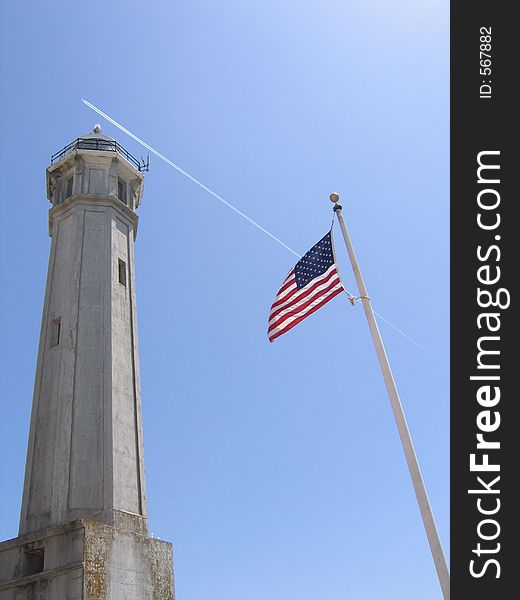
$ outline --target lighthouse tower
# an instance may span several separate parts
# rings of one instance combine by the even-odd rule
[[[52,239],[40,337],[19,532],[19,537],[0,544],[0,599],[85,600],[170,600],[174,599],[172,545],[148,536],[143,448],[135,290],[134,249],[143,184],[142,165],[97,125],[92,133],[76,140],[52,157],[47,173],[47,194],[52,206],[49,212],[49,233]]]

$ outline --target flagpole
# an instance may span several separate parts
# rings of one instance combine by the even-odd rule
[[[334,205],[334,210],[338,219],[359,290],[359,298],[362,302],[389,397],[418,503],[442,591],[445,600],[450,600],[450,579],[447,565],[424,483],[400,399],[368,294],[347,229],[342,214],[342,210],[337,193],[333,193],[329,196]]]

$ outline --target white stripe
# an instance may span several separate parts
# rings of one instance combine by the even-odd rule
[[[325,298],[334,291],[342,287],[339,277],[337,280],[332,279],[331,281],[324,284],[318,288],[311,294],[293,305],[288,306],[279,314],[272,318],[269,322],[268,327],[284,318],[289,313],[300,308],[301,306],[310,301],[312,303],[303,309],[298,313],[288,319],[289,322],[312,308],[321,299]],[[323,290],[334,283],[334,288],[323,294]]]
[[[336,275],[329,280],[325,282],[310,293],[303,297],[301,293],[295,295],[288,302],[281,306],[276,307],[271,311],[268,326],[269,326],[274,322],[284,317],[289,312],[296,310],[304,304],[313,300],[318,295],[323,294],[323,292],[327,287],[341,283],[338,276]],[[272,315],[279,311],[281,311],[273,317]]]
[[[336,268],[336,264],[332,264],[326,272],[321,275],[316,277],[303,288],[296,293],[289,301],[293,301],[297,299],[299,295],[303,294],[307,291],[309,286],[311,286],[315,283],[320,281],[327,277],[330,274],[331,270]],[[274,306],[275,303],[287,296],[288,290],[282,294],[276,297],[271,308],[271,313],[274,307],[277,309],[284,305],[283,303],[275,307]],[[290,288],[294,290],[294,287]]]
[[[330,282],[333,286],[330,290],[325,293],[321,291],[314,293],[301,301],[296,305],[288,307],[282,312],[271,319],[268,324],[268,329],[274,326],[275,328],[279,326],[283,328],[288,321],[288,323],[309,311],[316,305],[316,303],[328,297],[329,294],[342,287],[340,281],[334,282]],[[286,318],[286,317],[295,311],[298,311],[290,317]],[[308,303],[310,303],[307,306],[303,306]]]
[[[277,333],[284,330],[294,321],[305,315],[310,311],[318,304],[327,299],[336,291],[343,288],[340,282],[326,294],[317,298],[314,302],[299,313],[288,318],[280,327],[276,327],[268,333],[270,338]]]
[[[276,298],[271,308],[270,315],[274,312],[290,304],[296,303],[299,297],[307,292],[310,287],[315,284],[327,278],[335,268],[335,264],[332,264],[326,272],[319,276],[315,278],[305,286],[284,302],[276,306],[274,306],[275,303],[284,298],[287,294],[285,293],[281,296]],[[295,289],[292,286],[291,289]]]
[[[292,277],[293,281],[289,287],[281,294],[279,293],[276,297],[273,303],[274,304],[280,300],[284,298],[296,288],[297,288],[297,286],[294,274],[290,277]],[[280,289],[282,289],[289,281],[287,278],[282,285]]]

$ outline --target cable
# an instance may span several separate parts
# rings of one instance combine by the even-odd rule
[[[97,107],[85,99],[81,99],[84,104],[129,136],[194,183],[235,212],[251,224],[267,235],[294,255],[300,259],[302,256],[269,231],[226,200],[165,156]],[[381,315],[374,311],[377,317],[378,317],[411,342],[425,353],[432,359],[444,366],[444,364],[400,329],[387,320]],[[348,291],[348,296],[352,297]]]
[[[83,103],[103,117],[146,148],[186,177],[238,214],[254,226],[266,234],[293,254],[299,258],[302,258],[299,254],[277,237],[219,195],[166,157],[154,148],[145,142],[91,103],[83,99],[82,100]]]

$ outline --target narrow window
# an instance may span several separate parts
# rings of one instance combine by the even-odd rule
[[[31,549],[26,549],[25,553],[23,571],[23,575],[27,576],[42,572],[44,569],[44,548],[33,548]]]
[[[126,287],[126,263],[120,259],[118,259],[118,271],[119,283]]]
[[[66,189],[65,198],[70,198],[68,197],[72,196],[73,186],[73,177],[71,177],[66,180]]]
[[[126,183],[123,179],[119,178],[118,179],[118,198],[125,204],[127,204],[126,193]]]
[[[51,346],[56,346],[60,343],[61,321],[61,317],[57,317],[52,320],[51,329]]]

